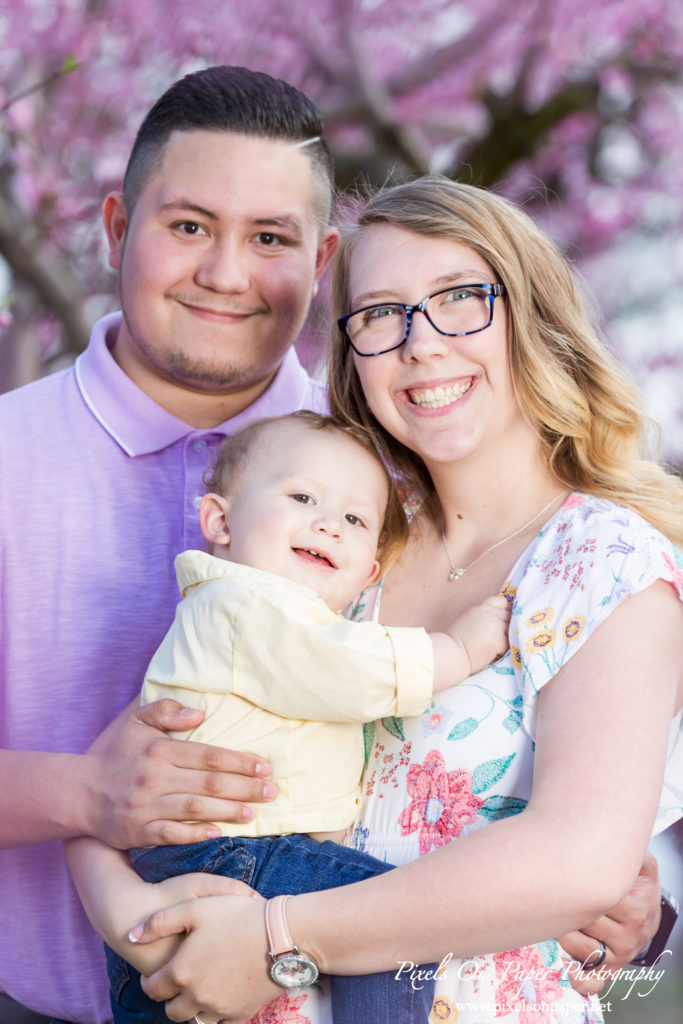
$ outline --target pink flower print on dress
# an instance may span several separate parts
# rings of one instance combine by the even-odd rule
[[[561,506],[564,509],[572,509],[578,507],[586,501],[586,495],[577,493],[570,493]]]
[[[560,981],[563,970],[545,965],[537,947],[531,946],[497,954],[493,957],[496,977],[495,1001],[497,1009],[496,1016],[504,1016],[515,1008],[520,1024],[548,1024],[558,1019],[553,1005],[561,995]]]
[[[464,770],[447,771],[443,757],[438,750],[431,750],[426,756],[422,765],[415,763],[410,766],[407,779],[407,790],[412,802],[399,814],[398,822],[405,836],[419,830],[419,851],[422,855],[459,837],[465,827],[475,822],[477,813],[484,801],[472,793],[472,774]]]
[[[247,1024],[311,1024],[310,1018],[298,1012],[308,997],[306,993],[291,997],[288,993],[283,993],[280,997],[261,1009],[258,1013],[250,1018]]]

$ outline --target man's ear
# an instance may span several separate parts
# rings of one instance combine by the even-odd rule
[[[317,294],[318,288],[318,283],[324,271],[332,259],[338,247],[340,239],[339,231],[336,228],[328,227],[323,234],[318,244],[315,269],[315,281],[313,295]]]
[[[108,263],[113,269],[120,270],[122,253],[128,222],[128,218],[122,192],[115,191],[108,194],[104,201],[102,208],[102,216],[109,246]]]
[[[205,539],[211,544],[229,547],[230,541],[229,523],[228,519],[229,511],[229,503],[225,498],[217,494],[210,492],[203,496],[199,509],[200,528]]]

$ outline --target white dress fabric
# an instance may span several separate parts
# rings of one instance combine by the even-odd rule
[[[544,526],[515,565],[503,589],[513,601],[509,651],[497,662],[460,684],[438,694],[422,716],[372,723],[367,729],[367,758],[361,814],[350,840],[353,845],[395,865],[404,864],[493,821],[521,812],[530,798],[538,692],[622,601],[660,579],[670,582],[683,601],[683,556],[662,534],[635,513],[610,502],[574,492]],[[438,983],[428,1024],[554,1024],[560,1022],[595,1024],[603,1020],[598,999],[579,996],[566,979],[559,943],[553,940],[504,953],[450,961]],[[330,1024],[329,1002],[324,987],[283,996],[253,1018],[254,1024]],[[683,815],[683,743],[680,713],[671,726],[666,776],[653,833],[662,830]],[[353,615],[366,618],[377,611],[374,595],[365,594]],[[485,885],[486,879],[472,879],[472,885]]]

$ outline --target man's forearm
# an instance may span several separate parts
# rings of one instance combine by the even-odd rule
[[[143,974],[150,974],[166,962],[180,943],[180,937],[162,939],[150,945],[137,946],[127,941],[128,932],[148,913],[152,913],[174,902],[175,897],[169,896],[167,886],[147,884],[133,871],[127,854],[111,849],[97,839],[77,838],[64,843],[66,857],[82,903],[93,926],[103,939]]]
[[[13,848],[53,840],[60,840],[87,832],[86,809],[88,804],[86,759],[83,755],[25,751],[0,750],[0,848]]]

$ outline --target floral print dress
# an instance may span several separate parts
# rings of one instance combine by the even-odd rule
[[[510,651],[497,663],[437,696],[419,718],[382,720],[367,727],[363,811],[353,831],[353,845],[398,866],[494,821],[523,811],[531,792],[536,712],[539,691],[620,602],[660,579],[671,582],[683,601],[683,557],[664,536],[636,514],[610,502],[576,493],[570,495],[517,561],[504,588],[513,603]],[[560,1022],[591,1024],[602,1020],[598,1000],[581,997],[567,982],[559,943],[551,941],[499,954],[450,961],[437,986],[429,1024],[552,1024]],[[286,993],[253,1020],[261,1024],[328,1024],[331,1016],[324,988],[294,995]],[[680,713],[672,723],[666,776],[654,831],[660,831],[683,815],[683,743]],[[355,618],[371,615],[369,594],[364,595],[354,612]]]

